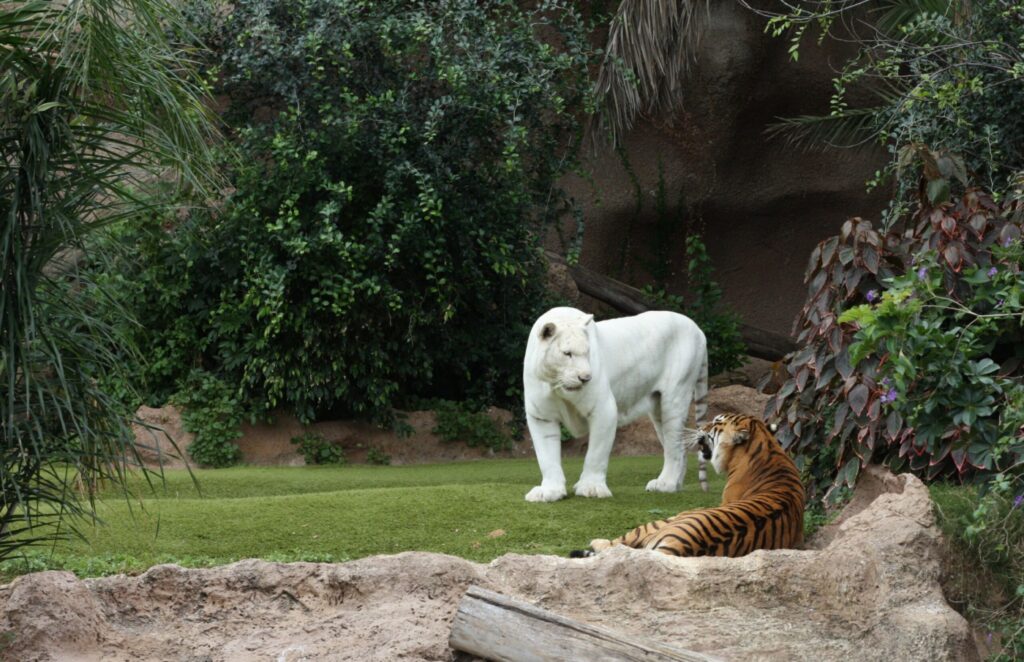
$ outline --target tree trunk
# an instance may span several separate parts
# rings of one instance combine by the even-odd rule
[[[711,662],[718,658],[651,641],[642,641],[602,628],[572,620],[500,594],[470,585],[461,601],[452,627],[449,644],[454,649],[490,660],[503,660],[547,662],[571,660],[646,661]]]

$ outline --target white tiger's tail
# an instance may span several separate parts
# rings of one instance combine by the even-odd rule
[[[700,375],[695,385],[694,396],[695,412],[694,417],[695,425],[699,426],[701,421],[706,414],[708,406],[707,404],[709,387],[708,376],[708,360],[706,348],[702,362]],[[698,478],[702,491],[707,492],[709,488],[707,474],[706,461],[702,452],[698,450]]]

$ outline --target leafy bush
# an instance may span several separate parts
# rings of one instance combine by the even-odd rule
[[[242,455],[234,441],[242,435],[240,425],[243,418],[241,406],[230,387],[215,376],[202,370],[194,370],[189,376],[181,390],[171,398],[174,404],[180,407],[183,428],[196,436],[189,447],[189,454],[199,464],[212,467],[225,467],[236,463]]]
[[[297,445],[307,465],[346,464],[346,459],[342,448],[317,434],[306,433],[300,436],[291,438],[291,443]]]
[[[668,293],[662,288],[647,286],[641,291],[657,307],[682,313],[689,317],[699,326],[706,336],[708,347],[709,373],[713,375],[740,367],[744,363],[747,349],[742,339],[739,328],[739,317],[721,304],[722,290],[713,277],[713,269],[702,238],[694,233],[686,239],[687,281],[691,295],[690,299]]]
[[[471,447],[479,447],[497,451],[510,449],[515,445],[511,436],[502,426],[483,411],[475,411],[466,404],[448,401],[439,401],[435,407],[436,423],[433,433],[439,435],[443,440],[451,442],[460,441]]]
[[[390,465],[391,461],[391,457],[383,450],[377,447],[372,447],[368,449],[366,460],[368,464],[382,466]]]
[[[957,202],[922,208],[905,232],[878,233],[866,220],[847,220],[840,235],[821,242],[811,255],[807,275],[808,299],[794,327],[802,348],[790,357],[787,366],[790,377],[768,403],[769,410],[782,418],[779,440],[794,450],[812,482],[812,493],[841,484],[852,486],[863,463],[883,462],[895,470],[911,470],[925,478],[987,476],[999,471],[1020,471],[1024,448],[1019,425],[1024,424],[1022,385],[1024,346],[1021,323],[1021,206],[1016,201],[997,206],[987,194],[971,190]]]
[[[228,117],[241,158],[234,174],[235,191],[215,218],[164,219],[161,232],[150,232],[136,261],[153,271],[136,281],[148,288],[142,299],[157,319],[177,320],[151,338],[158,352],[156,376],[197,364],[238,389],[236,397],[257,412],[284,406],[306,422],[322,414],[389,418],[391,406],[420,395],[465,398],[491,402],[517,400],[523,339],[543,304],[542,231],[565,207],[554,181],[574,164],[579,128],[575,114],[587,96],[585,30],[570,2],[549,2],[527,12],[512,0],[484,3],[462,0],[425,3],[406,1],[257,0],[242,3],[206,37],[219,51],[217,91],[230,98]]]
[[[136,346],[146,348],[145,360],[137,361],[135,356],[123,355],[119,359],[128,366],[148,405],[160,407],[180,390],[187,399],[187,385],[196,368],[215,374],[211,344],[217,339],[210,334],[210,318],[220,296],[220,283],[210,276],[219,270],[219,255],[224,239],[214,219],[204,210],[174,213],[166,204],[173,191],[158,190],[148,206],[132,217],[130,222],[113,225],[92,237],[89,245],[90,261],[84,265],[85,272],[99,285],[93,299],[103,317],[115,322]],[[125,318],[126,309],[137,322]],[[221,371],[219,377],[226,378],[228,373]]]
[[[994,661],[1007,662],[1024,658],[1024,490],[1019,485],[1016,493],[1005,476],[997,476],[983,495],[974,490],[952,490],[944,486],[932,490],[940,517],[939,522],[950,543],[950,575],[943,588],[952,604],[957,605],[977,629],[984,627],[990,631],[987,636],[990,645],[1003,649],[988,659]],[[994,632],[1001,635],[998,641],[993,636]]]

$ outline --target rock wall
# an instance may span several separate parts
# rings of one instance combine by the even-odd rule
[[[911,474],[896,476],[872,467],[864,473],[854,501],[841,519],[802,550],[759,551],[742,558],[671,558],[653,552],[617,548],[588,559],[507,555],[485,565],[443,555],[416,552],[368,558],[342,564],[280,564],[251,560],[211,569],[191,570],[169,565],[154,567],[141,576],[80,580],[63,571],[26,575],[0,588],[0,655],[7,660],[339,660],[454,660],[447,638],[459,600],[468,585],[475,584],[534,604],[551,611],[640,638],[736,660],[978,660],[967,622],[945,603],[939,584],[939,537],[927,488]]]
[[[590,155],[585,164],[593,182],[570,176],[565,182],[573,196],[584,206],[586,223],[581,264],[639,287],[650,281],[650,265],[659,247],[666,246],[676,273],[669,280],[671,291],[684,292],[684,236],[687,223],[702,229],[727,302],[751,325],[787,334],[806,294],[802,279],[809,254],[818,241],[837,232],[844,219],[853,216],[876,217],[885,204],[885,190],[868,196],[864,184],[886,159],[880,149],[805,151],[765,137],[765,127],[781,117],[827,113],[834,72],[853,52],[850,44],[830,39],[818,48],[810,31],[805,35],[797,64],[789,60],[787,39],[773,39],[763,33],[764,20],[738,3],[713,3],[705,37],[687,84],[685,108],[671,121],[642,121],[623,142],[628,168],[617,154],[607,149]],[[655,198],[661,168],[670,205],[676,206],[682,200],[689,211],[670,220],[668,227],[659,227]],[[637,211],[637,183],[642,207]]]

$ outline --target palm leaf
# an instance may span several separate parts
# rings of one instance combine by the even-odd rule
[[[876,143],[878,135],[879,118],[889,111],[887,106],[874,107],[848,110],[835,114],[818,116],[814,115],[803,115],[787,118],[781,118],[776,122],[768,125],[765,132],[771,138],[784,138],[789,145],[805,149],[820,148],[843,148],[860,147]]]
[[[73,534],[75,519],[94,516],[93,492],[103,480],[123,484],[127,469],[140,463],[129,424],[131,413],[130,377],[123,370],[135,353],[119,329],[96,317],[89,284],[80,277],[71,280],[52,266],[56,256],[83,249],[88,232],[127,215],[139,204],[131,189],[170,169],[187,185],[211,191],[218,183],[211,150],[215,131],[196,76],[180,11],[167,0],[82,0],[72,3],[37,0],[0,5],[0,318],[0,546],[0,559],[28,544]],[[115,396],[106,388],[113,380],[125,386],[127,398]]]
[[[622,0],[610,26],[605,56],[597,76],[595,87],[598,109],[591,124],[594,137],[608,133],[615,146],[631,128],[638,114],[664,115],[679,108],[683,100],[683,82],[699,46],[709,11],[709,0]]]

